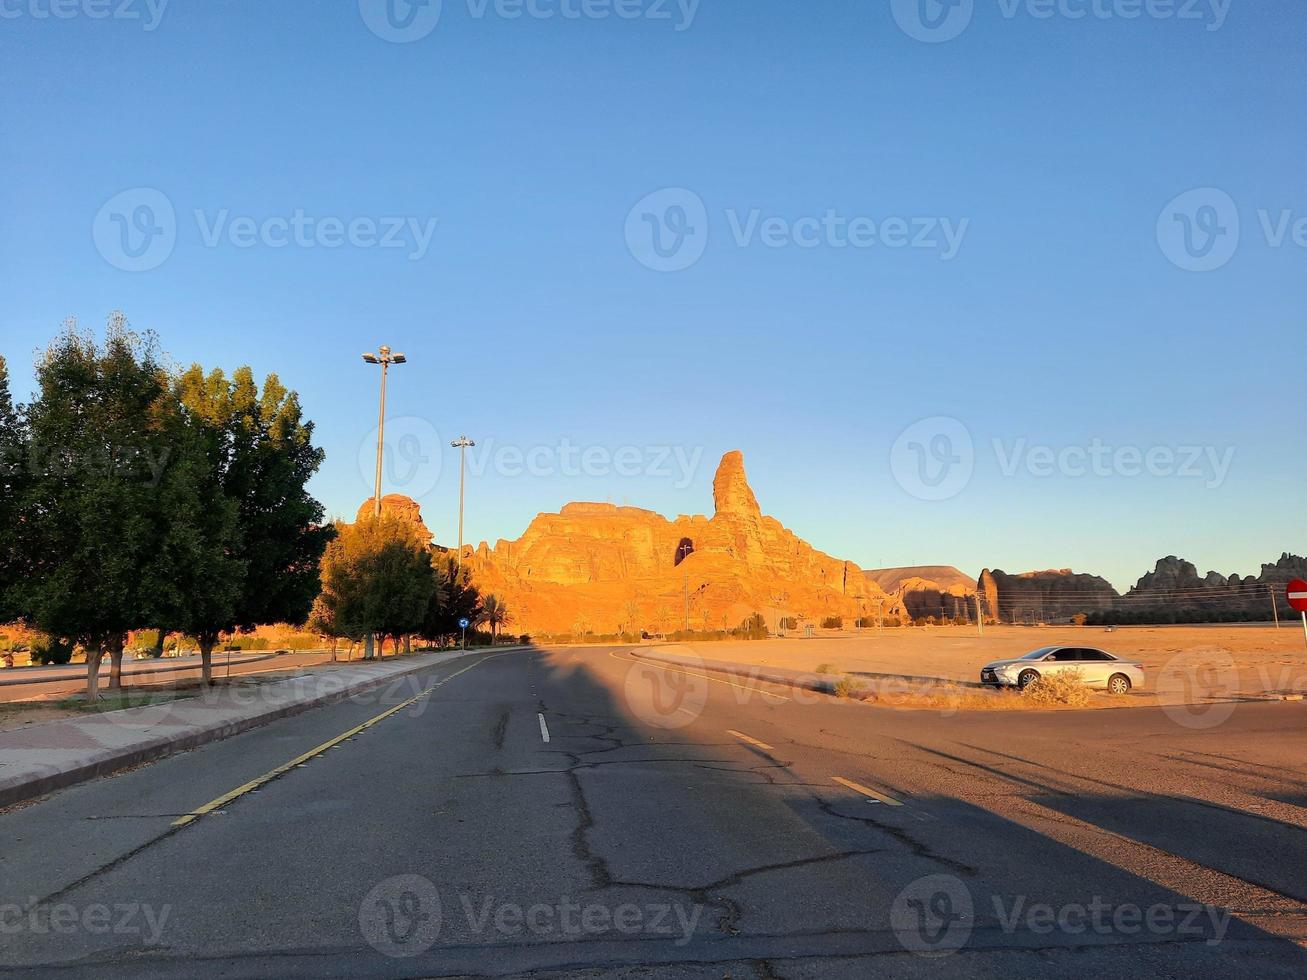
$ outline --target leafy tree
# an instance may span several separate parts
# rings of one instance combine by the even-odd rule
[[[191,537],[177,547],[210,556],[158,610],[170,625],[197,637],[204,681],[212,684],[211,655],[220,635],[274,622],[305,623],[320,589],[320,559],[335,530],[323,522],[322,505],[307,492],[307,482],[321,465],[324,453],[312,444],[313,424],[303,420],[298,398],[270,374],[260,395],[249,367],[241,367],[229,380],[221,370],[206,372],[197,364],[180,374],[174,385],[182,441],[191,449],[191,504],[202,512],[190,525]]]
[[[201,654],[202,682],[212,684],[212,652],[222,631],[232,627],[248,567],[240,549],[239,503],[225,494],[224,469],[230,457],[229,433],[206,412],[212,405],[183,398],[187,373],[174,384],[164,424],[173,456],[159,490],[157,559],[149,570],[148,589],[152,620],[196,637]],[[164,630],[160,629],[160,653]]]
[[[420,632],[422,636],[434,640],[460,634],[459,620],[464,618],[473,623],[479,622],[482,613],[480,592],[471,584],[471,569],[467,566],[460,566],[455,556],[446,554],[436,562],[438,577],[438,589],[429,602]]]
[[[26,437],[22,418],[12,403],[7,365],[4,358],[0,356],[0,622],[12,622],[18,615],[18,608],[14,602],[13,587],[21,572],[17,525],[19,501],[24,492],[24,478],[26,474],[24,451]]]
[[[385,513],[379,516],[366,516],[354,524],[337,523],[337,537],[327,546],[322,563],[321,624],[330,624],[340,635],[367,640],[374,636],[395,638],[420,630],[433,594],[438,591],[438,582],[429,551],[415,524],[401,517]]]
[[[120,314],[112,317],[102,346],[70,322],[41,357],[37,369],[37,395],[25,414],[29,436],[29,460],[15,520],[24,569],[13,591],[23,615],[48,634],[79,642],[88,654],[87,700],[98,697],[99,666],[106,650],[113,659],[112,683],[118,683],[125,635],[148,620],[148,570],[155,555],[160,483],[168,454],[159,423],[167,393],[153,340],[132,334]]]

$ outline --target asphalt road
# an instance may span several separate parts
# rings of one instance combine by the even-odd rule
[[[0,975],[76,977],[464,976],[820,978],[831,977],[1303,977],[1307,968],[1307,704],[1226,705],[1179,719],[1156,708],[1024,714],[897,711],[637,664],[616,648],[471,655],[416,676],[416,685],[341,702],[0,815]],[[304,756],[276,779],[260,778]]]

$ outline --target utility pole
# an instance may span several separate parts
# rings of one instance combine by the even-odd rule
[[[983,615],[979,593],[976,593],[975,600],[978,630],[978,635],[983,636]]]
[[[458,536],[457,569],[461,572],[461,564],[464,528],[464,512],[465,478],[466,469],[465,460],[466,448],[475,447],[476,443],[464,435],[452,442],[450,447],[460,449],[460,482],[459,505]]]
[[[383,467],[386,391],[389,365],[406,363],[406,356],[401,353],[392,353],[388,346],[383,345],[379,349],[379,354],[363,353],[365,363],[381,365],[382,371],[375,479],[374,498],[374,516],[381,516],[381,494]]]
[[[684,600],[685,629],[688,634],[690,628],[689,623],[689,603],[688,580],[688,569],[685,573]]]
[[[1278,607],[1277,598],[1275,593],[1273,584],[1269,583],[1267,585],[1268,593],[1270,597],[1273,614],[1273,618],[1276,630],[1280,628],[1280,623],[1278,615]]]

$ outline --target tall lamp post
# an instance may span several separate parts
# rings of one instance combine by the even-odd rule
[[[464,435],[451,443],[451,447],[460,450],[460,485],[459,508],[458,535],[457,570],[461,571],[461,564],[464,528],[464,512],[465,478],[466,469],[465,460],[466,449],[477,445],[474,441]]]
[[[382,345],[379,349],[379,354],[367,353],[362,354],[364,362],[371,364],[380,364],[382,369],[378,434],[374,499],[374,516],[379,516],[381,512],[381,495],[383,464],[386,387],[389,365],[406,363],[406,356],[401,353],[392,353],[390,347]]]

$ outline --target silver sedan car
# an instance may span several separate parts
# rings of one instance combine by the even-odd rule
[[[1136,662],[1127,662],[1107,652],[1094,648],[1063,646],[1049,646],[1034,650],[1019,658],[993,662],[982,668],[980,678],[982,684],[1001,687],[1011,686],[1023,689],[1042,676],[1050,676],[1067,671],[1077,671],[1086,685],[1092,688],[1104,689],[1114,694],[1126,694],[1133,688],[1143,688],[1145,684],[1143,665]]]

